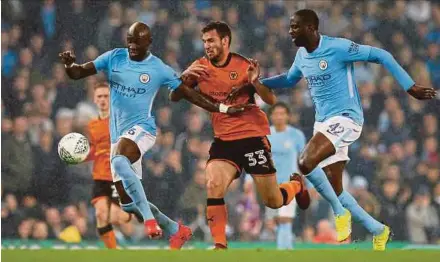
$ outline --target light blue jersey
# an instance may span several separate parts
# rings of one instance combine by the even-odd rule
[[[271,126],[270,129],[271,133],[268,137],[271,144],[272,155],[277,171],[277,180],[278,184],[289,181],[290,175],[298,172],[297,160],[306,143],[306,138],[302,131],[298,129],[291,126],[287,126],[285,130],[281,132],[277,132],[274,126]]]
[[[101,55],[93,61],[97,71],[104,71],[110,84],[110,128],[111,142],[115,143],[124,131],[136,125],[140,126],[146,131],[154,135],[156,134],[156,126],[154,117],[151,114],[152,106],[156,95],[160,87],[166,87],[174,91],[181,83],[181,82],[174,70],[157,57],[151,54],[141,62],[130,60],[127,48],[116,48]]]
[[[303,77],[306,79],[316,111],[315,121],[322,122],[334,116],[344,116],[352,119],[357,123],[362,125],[364,120],[361,102],[354,75],[354,67],[353,63],[357,61],[366,61],[383,64],[390,72],[403,88],[407,90],[415,84],[411,78],[387,51],[366,45],[359,45],[347,39],[341,38],[337,38],[321,35],[319,45],[314,51],[310,53],[303,47],[299,48],[294,61],[291,67],[287,73],[262,80],[262,83],[270,88],[275,88],[292,87]]]

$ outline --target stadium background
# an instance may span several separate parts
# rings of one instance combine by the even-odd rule
[[[40,240],[56,239],[60,232],[71,226],[81,234],[83,240],[96,240],[94,212],[90,205],[91,185],[91,164],[67,166],[60,162],[56,150],[57,143],[62,136],[72,131],[83,132],[86,124],[97,113],[92,101],[92,87],[102,76],[92,77],[76,82],[68,80],[57,57],[59,51],[74,50],[79,62],[85,62],[112,48],[124,46],[126,28],[137,19],[152,26],[154,42],[151,51],[179,72],[193,60],[204,54],[199,30],[208,20],[226,20],[233,29],[232,50],[259,60],[265,77],[281,73],[289,68],[296,51],[287,32],[289,17],[296,9],[308,7],[317,10],[321,21],[320,31],[325,34],[350,38],[357,42],[385,48],[390,51],[419,84],[440,89],[440,4],[435,1],[282,1],[156,1],[152,0],[134,1],[51,0],[39,1],[12,0],[2,2],[2,30],[1,41],[2,57],[1,130],[2,154],[1,159],[2,191],[2,239]],[[397,84],[379,65],[357,63],[356,74],[367,121],[361,138],[350,150],[351,161],[346,170],[346,187],[366,210],[392,227],[395,233],[394,240],[425,244],[440,241],[439,99],[428,103],[416,101],[404,93]],[[157,97],[154,108],[160,133],[155,147],[145,160],[144,184],[150,200],[171,217],[179,219],[197,229],[196,240],[209,241],[209,232],[204,219],[205,196],[203,171],[212,137],[208,115],[198,108],[185,103],[169,103],[165,89]],[[230,217],[229,236],[238,241],[271,241],[275,239],[274,224],[264,222],[264,211],[249,180],[244,176],[233,184],[227,199]],[[307,243],[332,243],[332,217],[328,204],[312,189],[313,205],[305,212],[299,212],[294,222],[296,241]],[[306,85],[302,81],[298,87],[278,93],[280,99],[292,106],[291,123],[304,131],[307,137],[311,137],[314,112]],[[117,230],[120,243],[135,244],[145,238],[138,225],[131,224]],[[371,236],[355,223],[352,241],[369,240]]]

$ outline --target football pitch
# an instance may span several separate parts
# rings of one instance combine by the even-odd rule
[[[361,250],[323,250],[316,249],[312,250],[279,251],[271,250],[231,250],[225,251],[203,250],[183,250],[179,251],[161,250],[2,250],[1,255],[2,261],[7,262],[95,262],[99,261],[112,262],[135,261],[158,261],[169,262],[173,261],[204,262],[226,262],[235,261],[244,262],[248,261],[255,262],[273,262],[277,261],[302,262],[341,262],[345,261],[354,262],[379,262],[383,261],[388,262],[413,262],[417,261],[422,262],[439,261],[440,251],[434,250],[391,250],[383,252],[377,252]]]

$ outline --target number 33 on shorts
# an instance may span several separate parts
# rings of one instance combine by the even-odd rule
[[[251,167],[258,165],[263,165],[268,162],[266,156],[264,156],[264,149],[256,151],[255,152],[247,153],[243,156],[247,157],[249,162],[248,165]]]

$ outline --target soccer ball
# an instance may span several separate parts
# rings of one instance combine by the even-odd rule
[[[89,153],[90,149],[89,141],[86,137],[81,134],[77,133],[69,133],[63,137],[60,141],[58,145],[58,152],[59,156],[65,163],[70,164],[77,164],[83,162],[87,157]]]

